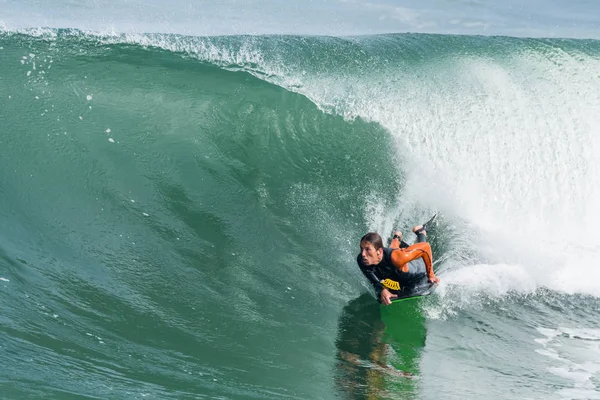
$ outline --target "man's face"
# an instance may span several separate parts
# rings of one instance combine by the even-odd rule
[[[383,253],[383,249],[376,250],[372,243],[364,241],[360,243],[361,255],[364,265],[377,265],[381,262]]]

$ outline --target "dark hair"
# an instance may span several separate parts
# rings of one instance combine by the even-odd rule
[[[378,233],[374,232],[369,232],[362,237],[360,241],[361,242],[365,241],[372,244],[376,250],[383,248],[383,242],[381,237]]]

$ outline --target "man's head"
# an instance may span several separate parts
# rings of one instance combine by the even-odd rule
[[[383,257],[383,242],[381,236],[377,233],[373,232],[369,232],[361,238],[360,245],[362,261],[363,261],[364,265],[376,265],[380,263]]]

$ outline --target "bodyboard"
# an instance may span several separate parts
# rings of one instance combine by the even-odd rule
[[[392,303],[395,303],[409,300],[413,300],[418,299],[422,297],[427,296],[433,293],[437,287],[436,283],[427,282],[426,284],[420,285],[413,288],[409,291],[402,291],[397,293],[398,298],[392,299]]]

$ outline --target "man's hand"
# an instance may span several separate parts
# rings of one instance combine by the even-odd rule
[[[391,300],[397,298],[398,296],[391,293],[388,289],[384,288],[381,292],[380,299],[381,297],[381,303],[386,306],[391,304]]]
[[[440,281],[438,277],[434,275],[435,276],[433,276],[429,278],[429,282],[434,283],[439,283]]]

